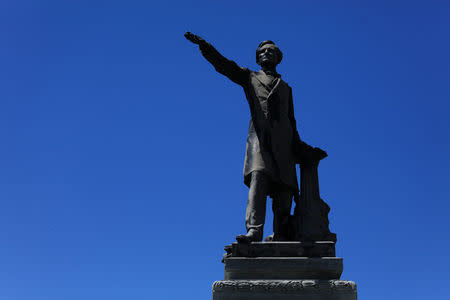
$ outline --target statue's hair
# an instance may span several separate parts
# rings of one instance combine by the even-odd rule
[[[276,46],[274,42],[270,40],[264,40],[266,41],[262,41],[258,46],[256,52],[256,61],[258,65],[259,63],[259,56],[260,48],[267,44],[272,45],[275,47],[276,52],[278,59],[277,65],[278,64],[282,61],[283,55],[280,49]]]

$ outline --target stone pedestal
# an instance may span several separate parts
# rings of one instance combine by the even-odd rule
[[[225,247],[226,253],[223,259],[225,266],[225,280],[214,282],[212,289],[213,300],[357,300],[356,284],[351,281],[339,280],[343,269],[343,259],[334,257],[334,242],[326,242],[266,242],[246,244],[235,243]],[[306,254],[315,254],[315,257],[302,256]]]
[[[303,242],[290,241],[288,242],[253,242],[249,244],[241,243],[234,243],[225,247],[226,254],[225,254],[223,259],[231,257],[335,257],[335,242],[331,241]]]
[[[295,257],[270,257],[248,258],[233,258],[224,259],[225,267],[225,280],[246,279],[287,279],[291,280],[298,279],[322,279],[326,280],[339,278],[343,270],[342,258],[317,258]]]
[[[213,284],[213,300],[357,300],[356,285],[353,281],[335,280],[330,280],[326,281],[318,280],[228,280],[218,281]]]

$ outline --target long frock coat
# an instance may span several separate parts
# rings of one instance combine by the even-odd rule
[[[262,171],[269,176],[278,188],[284,188],[298,191],[298,185],[295,165],[297,160],[296,152],[305,144],[301,141],[297,131],[293,108],[292,90],[290,86],[282,80],[278,74],[267,74],[261,70],[256,72],[240,67],[233,61],[226,59],[209,43],[202,41],[199,45],[202,54],[214,67],[217,71],[243,87],[249,105],[251,116],[246,147],[246,152],[244,166],[244,181],[246,185],[250,186],[251,172],[256,171]]]

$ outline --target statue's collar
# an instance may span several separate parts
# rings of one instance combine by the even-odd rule
[[[279,87],[280,86],[280,82],[282,82],[281,78],[279,77],[269,78],[272,76],[268,76],[264,71],[260,70],[256,74],[255,78],[269,91],[269,96],[275,92]]]

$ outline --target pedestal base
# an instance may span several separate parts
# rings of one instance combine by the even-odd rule
[[[317,242],[264,242],[245,244],[234,243],[225,247],[226,253],[222,261],[225,266],[225,280],[214,282],[212,290],[213,294],[213,300],[357,300],[356,284],[351,281],[339,280],[343,270],[343,259],[335,256],[333,241],[319,241]]]
[[[213,300],[357,300],[356,284],[352,281],[336,280],[225,280],[214,282],[212,290],[213,296]]]

